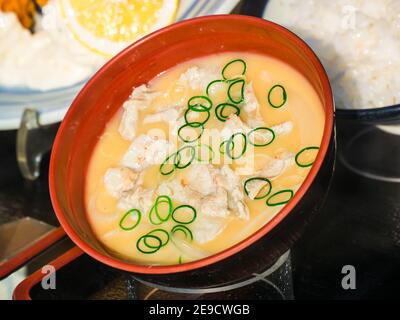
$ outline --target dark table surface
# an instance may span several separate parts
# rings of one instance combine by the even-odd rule
[[[382,182],[364,178],[351,172],[337,160],[332,186],[326,204],[303,236],[293,248],[294,290],[297,299],[348,299],[371,298],[399,298],[398,290],[400,283],[400,184]],[[15,158],[16,131],[0,132],[0,224],[26,216],[30,216],[57,226],[58,224],[51,206],[48,190],[47,175],[49,156],[44,157],[42,164],[42,174],[37,181],[25,181],[20,174]],[[339,153],[347,140],[362,126],[352,122],[337,121],[337,125]],[[356,270],[356,290],[344,290],[341,285],[342,269],[344,265],[353,265]],[[254,15],[262,9],[264,1],[246,1],[240,11]]]

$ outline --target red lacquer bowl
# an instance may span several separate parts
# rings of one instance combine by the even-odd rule
[[[245,250],[276,227],[284,218],[293,213],[293,209],[299,204],[306,193],[310,195],[310,189],[325,159],[333,137],[333,121],[334,105],[331,90],[327,76],[319,60],[310,48],[298,37],[283,27],[258,18],[234,15],[219,15],[193,19],[175,24],[148,35],[130,46],[111,60],[95,74],[74,100],[59,129],[52,151],[49,176],[51,198],[55,212],[62,226],[73,241],[85,252],[94,258],[113,267],[132,272],[146,274],[167,274],[187,271],[211,265]],[[85,177],[89,160],[95,145],[107,123],[128,97],[134,87],[147,82],[160,73],[184,61],[203,56],[228,51],[242,51],[258,53],[275,57],[287,63],[299,71],[308,79],[319,95],[325,109],[325,125],[321,147],[314,165],[305,181],[292,200],[267,224],[255,233],[239,243],[219,253],[200,260],[180,265],[162,266],[144,266],[125,261],[110,254],[95,237],[87,221],[84,200]]]

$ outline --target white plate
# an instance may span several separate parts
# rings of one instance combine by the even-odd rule
[[[21,116],[24,110],[28,108],[39,110],[39,122],[43,125],[54,123],[61,121],[74,98],[84,84],[84,82],[70,87],[62,88],[46,91],[41,91],[21,89],[8,89],[0,87],[0,130],[10,130],[19,128]],[[177,14],[177,21],[183,20],[199,16],[230,13],[239,2],[241,0],[181,0]]]

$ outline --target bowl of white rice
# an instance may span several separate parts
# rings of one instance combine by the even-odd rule
[[[400,123],[400,0],[382,0],[378,1],[358,0],[306,0],[302,1],[292,0],[268,0],[264,13],[264,18],[284,26],[304,39],[317,54],[326,69],[335,95],[336,113],[338,117],[352,118],[366,122],[384,124]]]

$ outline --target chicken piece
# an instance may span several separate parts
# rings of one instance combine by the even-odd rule
[[[192,174],[190,182],[186,176],[184,179],[175,179],[161,184],[157,190],[157,194],[162,195],[167,195],[179,202],[186,203],[196,208],[199,217],[221,217],[225,218],[229,217],[230,213],[228,209],[228,200],[227,192],[224,188],[217,186],[216,181],[217,170],[210,170],[207,165],[197,165]],[[201,172],[206,172],[207,178],[201,176]],[[194,181],[198,179],[202,181]],[[212,188],[212,192],[210,192],[210,188]]]
[[[185,181],[190,189],[202,195],[200,207],[200,212],[202,216],[221,217],[227,218],[230,214],[228,207],[228,197],[227,192],[224,188],[217,186],[217,176],[219,173],[219,169],[214,169],[212,165],[199,164],[197,165],[193,165],[187,175]]]
[[[146,116],[143,121],[144,124],[147,124],[161,122],[168,122],[168,123],[172,122],[176,122],[180,115],[180,107],[176,106],[177,107],[172,107]]]
[[[269,161],[259,173],[259,175],[268,178],[275,178],[282,174],[286,168],[294,164],[294,159],[295,155],[293,153],[289,152],[282,152]]]
[[[185,125],[185,120],[183,116],[179,117],[178,118],[176,121],[172,122],[169,128],[169,131],[170,137],[175,138],[178,136],[178,131],[181,126]]]
[[[134,103],[131,102],[133,101],[127,100],[123,105],[123,109],[124,109],[123,113],[118,130],[122,137],[126,140],[133,140],[136,134],[137,123],[138,119],[138,110]]]
[[[127,151],[123,157],[121,163],[122,165],[130,168],[138,172],[142,171],[152,165],[161,164],[165,159],[173,150],[173,144],[168,141],[164,139],[160,139],[143,134],[133,140]]]
[[[255,94],[252,82],[251,82],[245,86],[244,96],[245,100],[244,103],[243,108],[246,113],[248,117],[247,121],[250,127],[254,128],[255,127],[263,126],[264,122],[261,114],[259,108],[259,103]]]
[[[162,183],[158,188],[156,192],[159,195],[167,195],[179,202],[189,204],[195,208],[199,208],[201,201],[201,194],[185,186],[180,179],[173,179],[173,180]]]
[[[238,176],[235,173],[228,165],[224,165],[220,170],[220,174],[217,178],[217,183],[221,186],[227,191],[228,195],[228,208],[232,210],[235,215],[240,219],[248,220],[250,216],[247,206],[244,202],[244,195],[242,191],[240,180]]]
[[[243,108],[246,113],[251,113],[258,110],[259,104],[253,88],[252,82],[251,82],[246,85],[245,86],[244,96],[245,100],[244,103]]]
[[[150,89],[145,85],[141,85],[133,90],[128,100],[124,102],[123,107],[124,111],[122,117],[119,127],[119,131],[122,137],[127,140],[133,140],[135,136],[136,132],[138,118],[138,114],[139,110],[143,110],[147,108],[151,105],[153,99],[160,94]]]
[[[272,126],[271,128],[277,136],[278,135],[284,135],[288,134],[292,131],[293,127],[293,123],[291,121],[287,121],[280,124]]]
[[[215,192],[205,197],[201,200],[200,212],[202,216],[228,218],[231,213],[228,209],[228,194],[225,189],[221,187],[217,187]]]
[[[106,189],[110,195],[116,198],[122,197],[123,193],[135,187],[138,178],[138,174],[131,169],[126,167],[116,167],[112,168],[109,168],[106,172],[103,179]]]
[[[224,229],[226,225],[226,220],[222,219],[206,217],[207,218],[199,218],[191,225],[191,229],[193,234],[194,240],[201,244],[214,240]]]
[[[124,193],[120,198],[117,204],[118,208],[125,211],[130,209],[135,208],[140,210],[142,214],[147,214],[151,208],[153,204],[153,199],[154,191],[149,189],[145,189],[139,185],[137,188],[131,190]]]
[[[160,92],[157,92],[152,89],[148,86],[148,85],[144,84],[138,87],[134,88],[129,98],[129,99],[134,106],[140,110],[144,110],[151,106],[152,103],[154,99],[160,95]]]
[[[244,123],[241,118],[234,114],[231,114],[225,123],[222,131],[221,132],[221,136],[224,140],[231,138],[232,134],[241,132],[247,134],[253,128]],[[291,121],[287,121],[280,124],[272,126],[271,128],[274,132],[276,136],[289,134],[293,130],[293,125]],[[254,139],[262,141],[268,141],[272,138],[270,132],[265,130],[261,131],[256,131],[254,134]],[[259,125],[264,127],[264,124]]]
[[[261,190],[266,183],[265,181],[259,180],[252,180],[254,181],[250,181],[246,186],[247,191],[248,189],[248,197],[253,200],[254,200]]]
[[[202,164],[195,164],[190,167],[188,172],[186,176],[185,182],[187,182],[189,188],[200,193],[203,197],[211,194],[214,194],[217,190],[217,186],[215,180],[215,170],[212,165]]]
[[[228,217],[230,213],[227,204],[227,193],[225,189],[216,185],[216,178],[217,170],[210,172],[207,165],[197,165],[198,168],[193,171],[193,175],[191,179],[195,179],[189,181],[187,177],[183,179],[176,179],[162,183],[157,190],[157,194],[162,195],[167,195],[180,202],[189,204],[197,209],[200,216],[224,217]],[[201,177],[201,170],[207,174],[208,178]],[[202,182],[194,181],[196,178],[201,180]],[[210,188],[212,188],[212,192],[210,192]]]
[[[250,132],[251,128],[242,121],[241,118],[234,114],[230,115],[226,122],[225,121],[224,127],[221,133],[222,140],[226,140],[230,138],[233,134],[238,133],[242,133],[246,134]],[[266,141],[271,139],[272,137],[270,132],[266,131],[257,131],[255,132],[254,133],[254,139],[261,141]]]
[[[221,77],[220,73],[217,69],[201,68],[195,66],[187,69],[185,72],[181,74],[179,80],[178,78],[177,84],[185,87],[189,87],[193,90],[200,90],[205,92],[207,85],[212,81]]]
[[[229,139],[233,134],[238,133],[242,133],[247,134],[251,129],[244,123],[243,122],[240,117],[239,117],[235,114],[231,114],[226,121],[222,130],[220,134],[221,134],[222,141],[223,140]]]

